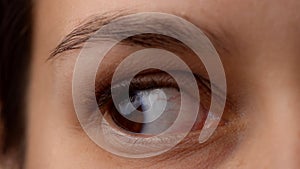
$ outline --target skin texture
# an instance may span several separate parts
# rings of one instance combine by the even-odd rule
[[[300,41],[300,1],[296,0],[204,0],[163,0],[141,1],[117,0],[110,1],[102,0],[43,0],[35,2],[35,20],[32,64],[30,86],[28,90],[28,119],[26,169],[68,169],[129,168],[218,168],[284,168],[295,169],[300,167],[299,155],[300,151],[300,128],[299,123],[300,77],[299,73],[300,55],[299,45]],[[90,16],[121,9],[130,10],[137,12],[153,11],[170,13],[187,18],[196,25],[214,34],[209,36],[220,53],[226,74],[228,86],[228,96],[236,108],[228,110],[244,114],[240,117],[230,118],[231,122],[228,126],[219,129],[205,145],[190,146],[195,140],[191,139],[185,144],[169,153],[149,159],[128,159],[115,156],[103,150],[94,144],[79,127],[72,103],[72,72],[79,50],[61,54],[68,56],[53,62],[46,61],[52,51],[68,33]],[[107,64],[114,63],[116,59],[107,60]],[[222,52],[222,47],[226,48],[226,52]]]

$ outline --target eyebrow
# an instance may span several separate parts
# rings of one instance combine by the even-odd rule
[[[117,18],[125,15],[125,12],[121,11],[116,11],[118,12],[111,12],[93,16],[88,17],[86,20],[64,37],[62,41],[57,45],[51,53],[49,59],[53,58],[57,55],[64,52],[68,51],[82,48],[84,42],[86,42],[92,35],[94,33],[98,30],[103,26],[108,24],[113,20]]]
[[[102,27],[110,23],[114,20],[120,17],[131,14],[133,13],[125,10],[120,10],[118,11],[114,11],[88,17],[83,23],[73,29],[70,33],[66,35],[63,39],[52,51],[48,60],[51,60],[55,58],[60,54],[69,51],[80,49],[84,46],[84,43],[90,39],[92,35],[96,32]],[[179,51],[183,49],[188,49],[183,43],[176,39],[162,35],[156,34],[141,34],[139,35],[133,36],[125,39],[121,42],[124,44],[133,46],[134,45],[138,45],[144,47],[148,47],[167,48],[167,49]],[[214,41],[219,45],[219,41],[215,35],[211,32],[202,28],[205,34],[209,35],[212,39]],[[154,29],[159,25],[150,25]],[[224,46],[220,46],[227,51],[228,51]],[[186,20],[190,20],[190,19],[183,16]]]

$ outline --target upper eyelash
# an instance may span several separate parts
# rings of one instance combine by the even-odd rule
[[[165,87],[166,88],[170,88],[172,87],[177,89],[178,91],[179,89],[176,83],[170,83],[171,82],[167,80],[169,79],[160,79],[169,82],[169,83],[164,83],[157,81],[153,80],[155,79],[149,79],[151,80],[147,82],[143,81],[138,81],[140,80],[139,77],[145,76],[149,77],[151,76],[150,72],[146,74],[140,75],[135,78],[130,82],[128,80],[124,80],[119,83],[115,85],[110,86],[107,90],[107,88],[103,90],[96,89],[96,97],[98,102],[98,106],[101,107],[111,99],[111,88],[120,88],[126,86],[130,86],[130,89],[135,90],[146,90],[150,89],[161,88]],[[209,80],[197,74],[193,74],[196,79],[196,81],[205,87],[208,93],[210,90],[210,84]],[[152,77],[153,76],[158,75],[158,73],[153,74],[152,72]],[[167,73],[162,73],[165,74]]]

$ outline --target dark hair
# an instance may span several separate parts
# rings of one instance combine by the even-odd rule
[[[25,101],[26,87],[30,63],[31,54],[30,53],[31,49],[32,27],[32,7],[31,0],[0,0],[0,41],[1,39],[0,48],[0,131],[0,135],[0,148],[2,157],[9,156],[12,152],[17,154],[17,159],[21,160],[24,153],[25,135],[25,117],[24,113],[25,109]],[[2,160],[0,158],[0,165]]]

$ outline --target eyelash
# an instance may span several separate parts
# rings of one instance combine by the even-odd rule
[[[96,87],[95,93],[96,97],[99,107],[101,107],[111,99],[111,88],[120,88],[126,86],[130,86],[130,90],[143,90],[161,88],[174,88],[178,90],[179,92],[179,89],[176,83],[168,74],[161,71],[156,71],[152,72],[150,71],[144,74],[140,74],[137,76],[130,82],[126,80],[121,81],[117,84],[112,84],[103,85],[106,87]],[[204,90],[199,91],[201,92],[207,94],[205,95],[210,95],[211,87],[210,89],[210,84],[209,80],[197,74],[193,74],[198,84],[198,88],[200,85]],[[180,74],[182,74],[183,77],[185,73],[180,71],[174,71]]]

